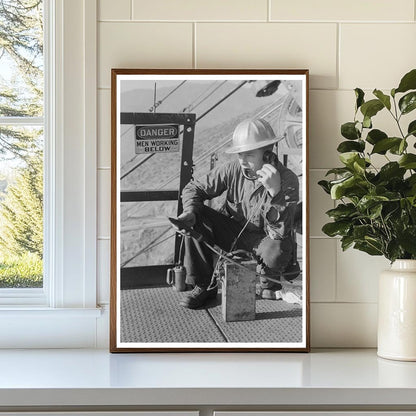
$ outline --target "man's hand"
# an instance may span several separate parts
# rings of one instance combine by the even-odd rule
[[[281,188],[281,179],[280,174],[274,166],[270,164],[264,164],[262,168],[256,172],[259,176],[258,181],[263,184],[263,185],[270,195],[273,197],[279,193]]]
[[[177,219],[185,223],[186,226],[192,227],[195,225],[196,221],[196,215],[192,212],[185,212],[180,215],[179,215]]]

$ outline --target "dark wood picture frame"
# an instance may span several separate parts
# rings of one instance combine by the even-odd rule
[[[305,69],[287,70],[242,70],[112,69],[111,94],[111,218],[110,352],[310,352],[309,218],[308,171],[308,147],[309,71]],[[182,244],[184,237],[171,229],[169,240],[153,234],[169,215],[175,217],[182,211],[181,194],[183,187],[199,173],[198,160],[209,171],[225,153],[223,134],[228,136],[227,143],[231,141],[232,131],[241,120],[253,117],[267,118],[279,139],[277,146],[280,162],[296,172],[299,182],[298,224],[293,226],[294,258],[300,266],[300,275],[294,278],[280,275],[279,279],[285,282],[276,300],[263,299],[257,292],[254,309],[255,319],[229,322],[224,311],[226,288],[209,308],[187,309],[171,302],[181,294],[165,283],[165,272],[183,259]],[[195,159],[199,146],[207,146],[212,139],[217,149],[211,155],[205,150]],[[174,177],[161,184],[155,178],[176,168]],[[154,258],[146,253],[156,248],[163,253],[169,252],[169,258],[156,253]],[[158,135],[159,142],[151,142],[145,134]],[[169,181],[175,183],[175,189],[164,188]],[[232,302],[231,292],[227,292],[228,302]],[[151,156],[156,156],[151,163],[146,163]],[[166,144],[166,146],[151,147],[155,144]],[[228,277],[234,272],[229,267]],[[171,248],[165,249],[168,240]],[[203,123],[199,120],[208,115]]]

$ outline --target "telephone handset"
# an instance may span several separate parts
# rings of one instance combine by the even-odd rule
[[[275,153],[270,150],[266,150],[263,155],[263,160],[266,164],[270,164],[277,168],[278,164],[278,157]],[[243,169],[243,174],[245,178],[253,181],[258,179],[260,175],[258,175],[250,169]]]

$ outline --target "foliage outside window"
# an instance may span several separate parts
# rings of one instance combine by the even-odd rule
[[[43,2],[39,0],[0,0],[0,288],[43,287],[43,185],[44,109],[43,90],[44,86],[43,21]]]

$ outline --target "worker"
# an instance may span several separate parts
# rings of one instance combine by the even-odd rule
[[[190,182],[184,188],[182,194],[183,213],[177,218],[204,236],[207,242],[218,246],[225,251],[241,249],[252,253],[261,267],[262,273],[276,275],[288,270],[299,269],[299,265],[294,258],[292,231],[294,217],[299,196],[299,184],[297,176],[280,162],[273,149],[277,139],[272,128],[268,122],[260,118],[246,119],[238,124],[233,132],[232,145],[226,153],[236,154],[238,158],[214,169],[205,176]],[[192,309],[201,307],[210,299],[217,296],[217,285],[211,282],[214,269],[214,256],[211,250],[202,242],[188,235],[184,242],[184,263],[187,273],[187,284],[194,286],[179,303],[184,307]],[[256,291],[265,299],[275,298],[274,294],[283,287],[262,277]],[[217,197],[226,193],[224,207],[217,211],[203,203]]]

